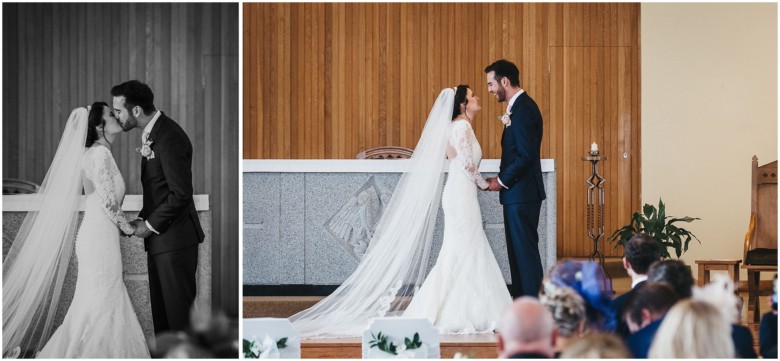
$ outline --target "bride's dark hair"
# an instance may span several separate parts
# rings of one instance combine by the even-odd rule
[[[467,105],[468,103],[467,94],[467,90],[469,86],[465,84],[457,85],[454,101],[452,119],[454,120],[457,116],[461,114],[460,105],[461,104]]]
[[[99,126],[105,126],[105,122],[103,118],[104,107],[109,107],[107,103],[99,101],[92,103],[88,116],[88,125],[86,141],[85,147],[89,147],[93,145],[99,138],[98,132],[96,128]],[[103,129],[103,134],[105,137],[105,129]]]

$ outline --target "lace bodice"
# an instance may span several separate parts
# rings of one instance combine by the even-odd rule
[[[133,229],[126,219],[122,210],[121,206],[125,193],[125,186],[124,181],[111,153],[108,149],[102,146],[94,146],[87,149],[82,166],[84,191],[88,198],[95,197],[111,221],[127,235],[133,234]]]
[[[488,183],[480,174],[478,168],[482,155],[482,151],[474,133],[470,123],[465,120],[457,120],[452,122],[448,148],[448,157],[452,163],[454,161],[460,164],[468,178],[474,182],[479,188],[484,189],[488,188]]]

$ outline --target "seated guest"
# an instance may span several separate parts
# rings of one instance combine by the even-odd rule
[[[498,352],[500,358],[552,358],[555,352],[556,332],[550,312],[536,298],[525,296],[516,299],[505,312],[498,329]]]
[[[761,321],[759,331],[760,353],[763,358],[778,358],[777,350],[778,336],[778,327],[777,320],[778,316],[777,301],[777,275],[775,275],[773,283],[774,283],[774,291],[771,300],[771,311],[763,315]]]
[[[739,324],[739,299],[735,293],[735,287],[732,280],[724,275],[720,274],[715,276],[711,282],[703,287],[694,287],[692,299],[708,302],[714,306],[723,314],[724,318],[728,320],[732,323],[731,332],[732,341],[734,345],[737,358],[757,358],[758,356],[755,351],[754,346],[754,338],[749,328]]]
[[[557,263],[544,279],[560,287],[569,287],[575,290],[585,301],[587,321],[587,330],[613,332],[616,326],[616,314],[610,305],[612,293],[611,284],[606,277],[598,263],[590,261],[565,260]]]
[[[653,263],[647,271],[647,281],[660,282],[665,283],[673,289],[681,299],[686,299],[691,297],[694,283],[690,268],[681,261],[677,260],[664,260]]]
[[[556,354],[560,353],[571,340],[579,339],[586,331],[586,311],[585,302],[579,294],[571,288],[567,287],[559,287],[549,281],[544,281],[542,287],[539,297],[540,302],[551,312],[555,326],[557,330]]]
[[[667,359],[684,358],[734,358],[735,354],[733,342],[731,342],[731,322],[724,317],[723,313],[710,303],[698,300],[688,299],[679,302],[673,306],[664,318],[657,332],[648,354],[650,358],[663,358]]]
[[[653,237],[644,233],[639,233],[630,238],[624,248],[623,266],[626,270],[632,281],[632,289],[612,300],[611,306],[615,311],[617,315],[623,314],[623,310],[628,297],[639,287],[644,283],[647,278],[647,272],[651,264],[654,262],[662,260],[662,251],[658,241]],[[621,317],[617,323],[616,334],[624,338],[628,337],[630,333],[626,324]]]
[[[630,352],[621,338],[615,335],[602,333],[591,333],[573,341],[564,349],[559,358],[565,359],[578,358],[576,359],[591,358],[599,359],[612,358],[617,358],[626,359],[632,357]]]
[[[646,282],[643,286],[635,291],[627,301],[625,306],[623,315],[629,329],[632,334],[626,340],[629,349],[635,358],[647,358],[648,352],[655,336],[667,312],[679,299],[678,295],[668,286],[664,284],[655,282]]]

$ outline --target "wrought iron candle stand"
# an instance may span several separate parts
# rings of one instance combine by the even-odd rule
[[[591,175],[585,182],[590,186],[587,190],[587,220],[588,236],[593,242],[593,252],[589,257],[593,262],[598,256],[598,261],[607,282],[607,290],[612,291],[612,278],[605,266],[604,254],[599,249],[599,242],[604,235],[604,218],[605,192],[603,186],[605,179],[598,174],[598,161],[607,160],[607,156],[600,156],[595,142],[588,155],[580,159],[591,162]],[[598,203],[598,211],[595,210]]]

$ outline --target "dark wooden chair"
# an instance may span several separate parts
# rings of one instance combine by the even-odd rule
[[[40,188],[39,185],[29,181],[17,179],[3,179],[3,195],[24,194],[30,194],[37,193]]]
[[[747,270],[748,301],[748,317],[752,314],[753,322],[760,323],[760,272],[777,272],[778,267],[777,254],[777,234],[778,230],[777,223],[778,212],[777,201],[777,160],[759,167],[757,156],[752,156],[751,206],[750,223],[745,237],[742,267]]]
[[[408,148],[393,146],[385,146],[369,149],[357,154],[356,157],[358,159],[407,159],[412,157],[413,150]]]

